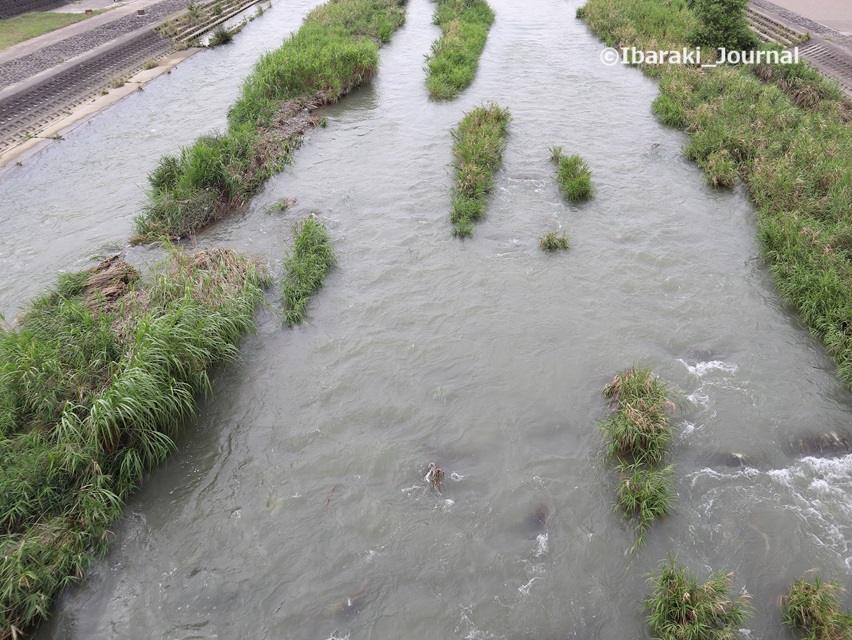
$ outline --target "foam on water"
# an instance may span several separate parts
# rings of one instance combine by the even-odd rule
[[[548,550],[548,533],[544,533],[540,534],[536,537],[537,543],[536,557],[540,557],[546,554]]]
[[[721,371],[732,375],[737,373],[738,369],[738,365],[717,360],[705,361],[698,361],[695,365],[691,365],[683,359],[677,360],[682,363],[688,370],[690,374],[694,375],[700,378],[713,371]]]
[[[706,468],[685,476],[684,482],[701,495],[695,509],[703,516],[709,516],[716,521],[730,515],[731,505],[737,505],[744,513],[749,513],[751,505],[760,505],[795,514],[795,518],[787,522],[790,529],[810,539],[813,544],[841,560],[846,567],[852,563],[852,503],[847,499],[852,492],[852,454],[844,457],[831,459],[809,457],[796,461],[788,467],[763,471],[749,467],[728,470]]]

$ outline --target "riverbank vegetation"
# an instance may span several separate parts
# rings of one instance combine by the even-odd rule
[[[175,156],[164,156],[150,176],[149,202],[143,215],[136,218],[134,241],[150,241],[164,236],[174,238],[186,236],[246,202],[270,176],[282,170],[306,131],[319,122],[310,113],[321,106],[334,102],[372,78],[378,68],[378,50],[405,21],[405,0],[332,0],[309,13],[303,26],[277,49],[263,55],[243,85],[240,97],[229,111],[226,133],[202,137]]]
[[[511,117],[509,110],[492,103],[475,108],[464,115],[458,126],[452,133],[454,144],[453,150],[455,177],[451,207],[451,220],[454,225],[453,235],[457,237],[471,237],[475,223],[480,219],[486,208],[489,194],[493,187],[493,175],[502,160]]]
[[[613,403],[613,411],[608,419],[599,423],[604,437],[605,456],[616,464],[619,475],[616,508],[632,521],[639,538],[630,551],[644,543],[644,533],[651,524],[669,513],[673,498],[674,465],[666,464],[673,435],[670,415],[676,406],[669,397],[667,386],[655,376],[651,370],[632,367],[617,374],[605,387],[602,394]]]
[[[551,147],[551,159],[557,166],[557,181],[563,194],[569,201],[576,202],[588,199],[591,195],[592,190],[590,169],[584,159],[578,155],[564,156],[561,147]]]
[[[547,252],[553,252],[561,250],[567,250],[570,246],[570,242],[569,238],[566,234],[555,231],[551,231],[540,239],[540,247]]]
[[[784,622],[793,628],[803,630],[807,633],[806,640],[849,640],[852,636],[852,614],[842,611],[838,599],[838,593],[842,589],[837,581],[821,581],[818,575],[811,582],[803,577],[794,581],[782,602]]]
[[[852,386],[852,333],[849,320],[852,301],[852,222],[848,214],[852,207],[852,110],[839,88],[802,62],[708,69],[679,65],[642,66],[643,71],[660,79],[661,92],[652,107],[663,123],[687,130],[689,138],[685,154],[703,168],[711,185],[729,186],[741,181],[748,190],[755,205],[763,253],[785,299],[797,307],[813,333],[822,339],[837,363],[840,377]],[[654,49],[677,49],[689,43],[689,35],[700,22],[683,0],[591,0],[577,12],[608,45]]]
[[[687,0],[687,4],[692,10],[697,20],[688,35],[688,42],[694,46],[712,49],[723,47],[730,51],[747,51],[758,47],[760,43],[758,36],[750,27],[744,12],[748,4],[748,0]]]
[[[313,216],[302,221],[296,223],[293,228],[295,239],[294,246],[290,254],[284,261],[284,278],[282,282],[282,294],[285,307],[285,319],[288,325],[298,324],[304,320],[311,295],[322,287],[325,277],[337,260],[329,238],[327,228]]]
[[[733,640],[737,637],[737,631],[751,611],[747,595],[733,597],[730,593],[732,575],[721,572],[714,573],[702,584],[674,559],[662,562],[657,573],[648,578],[653,590],[645,602],[648,622],[656,638],[660,640]]]
[[[19,637],[47,614],[52,599],[63,587],[81,578],[93,557],[106,551],[110,540],[108,528],[122,515],[122,504],[140,482],[145,471],[164,461],[184,420],[194,414],[197,394],[208,391],[211,367],[236,357],[239,337],[253,328],[254,308],[262,301],[266,277],[255,264],[228,250],[210,250],[192,254],[176,252],[148,279],[116,256],[89,271],[61,276],[55,290],[32,302],[15,329],[0,330],[0,585],[0,638]]]
[[[427,86],[430,96],[435,99],[452,99],[471,84],[475,76],[481,54],[484,49],[488,34],[495,17],[492,10],[485,0],[439,0],[433,22],[442,28],[442,37],[433,43],[431,55],[427,63]]]

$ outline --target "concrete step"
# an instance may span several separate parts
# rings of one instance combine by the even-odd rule
[[[221,14],[208,21],[207,23],[184,34],[180,39],[186,43],[190,43],[199,37],[212,30],[254,5],[258,4],[263,0],[235,0],[228,8],[223,10]]]
[[[765,41],[773,43],[777,43],[784,47],[788,47],[796,45],[806,41],[809,38],[807,33],[797,29],[781,23],[772,17],[752,7],[748,7],[746,15],[753,30]]]

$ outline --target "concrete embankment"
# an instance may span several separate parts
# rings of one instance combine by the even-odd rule
[[[0,166],[17,160],[47,139],[57,138],[72,127],[156,77],[199,50],[190,46],[205,32],[240,15],[243,11],[256,4],[258,0],[227,0],[217,5],[205,5],[198,15],[187,15],[185,0],[141,0],[129,6],[123,6],[85,21],[12,47],[0,55]],[[167,23],[171,29],[164,33]]]

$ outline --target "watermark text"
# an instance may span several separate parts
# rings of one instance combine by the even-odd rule
[[[617,64],[634,65],[640,64],[653,65],[685,65],[709,68],[726,65],[789,64],[794,64],[800,62],[798,46],[791,50],[755,50],[743,51],[720,48],[714,49],[715,57],[711,62],[703,61],[701,47],[670,50],[642,50],[635,47],[623,47],[619,49],[608,47],[601,52],[601,61],[609,67]],[[705,49],[704,60],[709,57]]]

